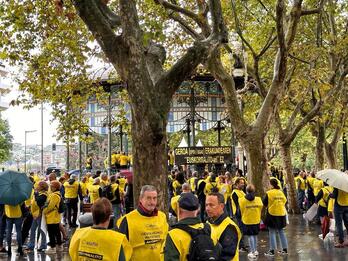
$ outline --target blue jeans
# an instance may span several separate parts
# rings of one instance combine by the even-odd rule
[[[41,244],[39,248],[40,249],[46,249],[47,247],[46,234],[41,229],[41,222],[42,218],[40,215],[40,217],[33,219],[32,225],[30,231],[30,237],[29,241],[28,246],[29,249],[33,249],[35,248],[36,236],[36,232],[38,229],[38,233],[40,236],[41,240]]]
[[[257,249],[257,235],[249,235],[249,242],[250,248],[250,252],[255,252]]]
[[[8,218],[6,219],[7,229],[7,235],[6,237],[9,250],[11,246],[12,233],[13,225],[15,225],[16,231],[16,236],[18,247],[19,248],[23,247],[22,246],[22,234],[21,230],[22,224],[22,218]]]
[[[297,193],[297,195],[298,207],[302,210],[304,209],[303,204],[305,197],[305,192],[306,191],[302,190],[299,189]]]
[[[344,235],[343,226],[343,222],[348,232],[348,207],[344,207],[340,206],[337,204],[335,204],[334,209],[334,213],[336,226],[338,234],[339,239],[339,243],[343,243],[344,241]]]
[[[286,236],[283,229],[279,229],[269,228],[270,247],[270,250],[274,250],[277,249],[277,234],[279,235],[280,239],[280,241],[282,249],[286,249],[288,248],[288,244]]]

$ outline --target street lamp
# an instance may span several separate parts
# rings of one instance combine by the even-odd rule
[[[26,153],[27,137],[27,133],[32,133],[38,131],[36,130],[26,130],[25,133],[25,139],[24,154],[24,170],[25,174],[27,172],[26,165],[26,160],[27,162],[26,157]]]

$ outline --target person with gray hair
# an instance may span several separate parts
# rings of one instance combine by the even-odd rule
[[[155,187],[151,185],[144,185],[141,189],[139,199],[139,203],[137,208],[119,219],[117,222],[117,226],[120,232],[126,235],[126,236],[133,248],[132,260],[142,260],[161,261],[161,250],[168,232],[168,224],[165,214],[157,209],[157,199],[158,195]]]

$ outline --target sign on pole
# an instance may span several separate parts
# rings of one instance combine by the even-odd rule
[[[180,147],[174,149],[175,159],[175,165],[196,164],[228,164],[233,162],[232,153],[232,147],[226,146],[213,146],[209,147]]]

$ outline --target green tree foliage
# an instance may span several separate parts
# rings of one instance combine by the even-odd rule
[[[10,133],[10,129],[7,121],[0,118],[0,163],[1,163],[8,160],[10,158],[11,154],[12,146],[12,142],[13,138],[11,134]]]

